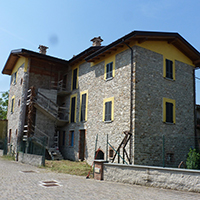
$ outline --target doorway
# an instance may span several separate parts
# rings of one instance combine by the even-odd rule
[[[79,158],[82,162],[84,160],[85,156],[85,132],[87,131],[83,130],[80,130],[79,133],[80,133],[79,144]]]

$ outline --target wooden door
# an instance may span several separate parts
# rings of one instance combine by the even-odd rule
[[[79,145],[79,160],[80,158],[82,162],[83,161],[85,157],[85,130],[80,130]]]

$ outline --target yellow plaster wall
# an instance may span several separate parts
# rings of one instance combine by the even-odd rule
[[[12,71],[12,74],[18,71],[19,67],[23,64],[25,64],[24,69],[25,73],[27,70],[28,62],[28,58],[22,57],[20,57],[15,65],[15,66]]]
[[[138,42],[136,45],[150,50],[163,55],[166,58],[170,60],[177,60],[190,65],[194,66],[191,60],[180,51],[172,44],[169,44],[165,41],[146,41],[146,42],[139,44]]]
[[[166,41],[146,41],[140,44],[137,42],[133,42],[128,45],[132,47],[135,45],[142,47],[149,50],[153,51],[157,53],[162,54],[165,59],[181,61],[181,62],[194,66],[193,62],[185,55],[180,51],[172,44],[170,44]],[[91,67],[103,61],[107,62],[112,59],[118,54],[123,51],[130,48],[126,47],[128,46],[123,46],[125,47],[119,49],[115,52],[101,59],[96,62],[91,63]]]

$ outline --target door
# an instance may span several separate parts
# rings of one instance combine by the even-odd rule
[[[59,149],[62,149],[63,146],[65,146],[65,131],[59,131]]]
[[[80,131],[79,145],[79,160],[80,158],[82,162],[83,161],[85,157],[85,130],[80,130],[79,133]]]

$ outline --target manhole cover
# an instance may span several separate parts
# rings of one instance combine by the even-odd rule
[[[29,170],[25,171],[19,171],[22,173],[39,173],[37,171]]]
[[[54,184],[59,182],[55,181],[42,181],[42,183],[46,184],[50,184],[53,183],[51,184],[55,183]]]
[[[44,187],[50,187],[59,186],[59,184],[55,183],[51,184],[43,184]]]
[[[61,185],[60,185],[58,181],[54,180],[48,180],[44,181],[40,181],[40,184],[39,185],[43,187],[48,187],[46,188],[51,187],[63,186]]]

